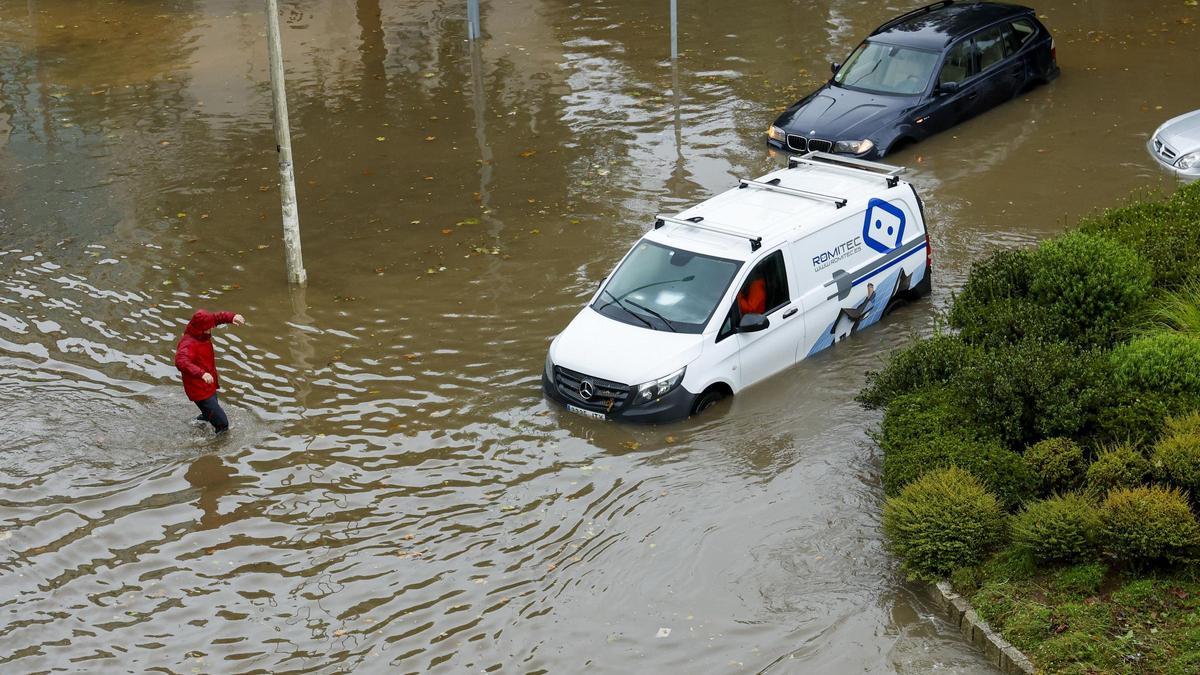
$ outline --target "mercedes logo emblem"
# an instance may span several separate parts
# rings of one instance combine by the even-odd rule
[[[586,401],[592,399],[595,394],[595,385],[591,380],[585,379],[580,383],[578,392],[581,398]]]

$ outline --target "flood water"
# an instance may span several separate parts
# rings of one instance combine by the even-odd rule
[[[262,5],[231,0],[97,1],[3,0],[0,4],[0,535],[0,671],[377,672],[992,672],[978,652],[934,616],[919,587],[905,583],[881,543],[879,459],[864,430],[878,419],[851,400],[882,354],[929,330],[971,263],[997,248],[1027,245],[1139,189],[1172,190],[1143,147],[1155,125],[1198,105],[1200,10],[1181,2],[1040,2],[1039,12],[1056,36],[1061,79],[890,159],[907,165],[926,202],[935,249],[935,294],[882,324],[686,423],[636,428],[580,419],[542,401],[538,382],[547,346],[657,212],[669,212],[781,165],[761,137],[776,111],[816,85],[875,24],[918,3],[680,0],[681,59],[669,62],[668,2],[484,1],[484,38],[475,50],[466,42],[465,1],[301,0],[281,2],[308,290],[291,293],[285,283]],[[185,423],[195,412],[175,379],[173,344],[194,307],[243,312],[249,323],[216,336],[232,433],[218,441]]]

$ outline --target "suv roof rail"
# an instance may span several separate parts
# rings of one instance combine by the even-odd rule
[[[690,227],[749,240],[752,251],[756,251],[762,246],[762,237],[749,234],[702,223],[703,217],[698,215],[688,219],[683,219],[660,214],[656,216],[654,228],[658,229],[665,224],[672,224]]]
[[[895,187],[899,182],[899,176],[907,169],[904,167],[823,152],[812,151],[799,156],[788,156],[788,169],[800,164],[840,169],[857,173],[867,173],[884,179],[888,187]]]
[[[874,36],[907,20],[953,4],[955,0],[939,0],[939,1],[918,8],[897,16],[882,24],[872,31],[868,36]]]
[[[764,182],[746,179],[739,179],[739,189],[750,187],[833,204],[839,209],[845,206],[848,200],[846,198],[779,185],[781,179],[775,178],[770,181]]]

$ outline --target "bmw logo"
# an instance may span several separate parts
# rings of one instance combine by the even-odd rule
[[[585,379],[580,383],[578,392],[581,398],[586,401],[592,399],[595,394],[595,385],[591,380]]]

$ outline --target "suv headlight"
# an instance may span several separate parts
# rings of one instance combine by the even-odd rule
[[[874,147],[874,143],[867,138],[862,140],[848,141],[838,141],[834,144],[833,151],[838,153],[863,154],[871,151]]]
[[[1178,159],[1175,166],[1180,169],[1187,170],[1198,167],[1200,167],[1200,150],[1183,156]]]
[[[786,132],[781,128],[773,125],[768,128],[767,134],[768,138],[782,143],[786,141]]]
[[[681,382],[684,376],[686,370],[686,366],[665,377],[642,384],[637,387],[637,393],[635,399],[635,404],[642,404],[664,396],[678,386]]]

